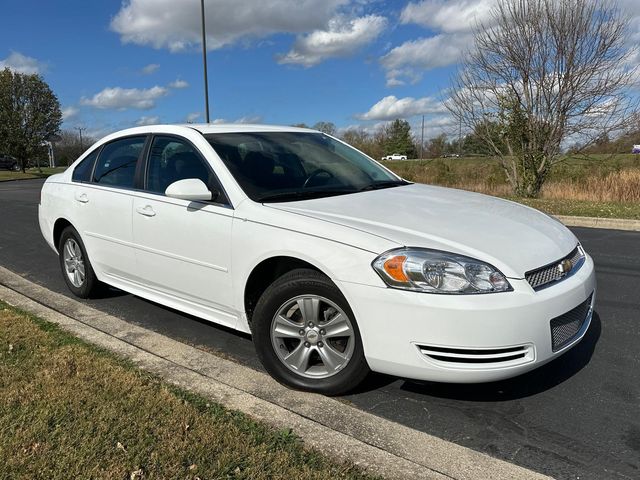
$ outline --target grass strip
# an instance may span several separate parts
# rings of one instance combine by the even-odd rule
[[[63,172],[67,167],[59,167],[53,168],[47,167],[43,167],[39,170],[36,168],[31,168],[27,169],[25,173],[12,171],[0,170],[0,182],[5,181],[41,178],[45,178],[54,174]]]
[[[640,203],[620,202],[602,202],[579,200],[555,199],[534,199],[515,197],[505,197],[511,200],[524,204],[552,215],[582,216],[591,217],[640,220]]]
[[[55,325],[0,302],[0,479],[29,478],[65,479],[74,478],[110,478],[133,479],[169,478],[192,479],[359,479],[372,478],[353,465],[332,461],[319,452],[306,449],[299,438],[289,430],[277,430],[199,396],[174,387],[107,351],[91,345],[65,332]]]

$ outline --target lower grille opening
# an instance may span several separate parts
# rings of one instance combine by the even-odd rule
[[[526,345],[510,347],[481,349],[476,348],[470,349],[423,345],[417,345],[421,353],[428,358],[442,362],[446,362],[460,364],[482,364],[511,362],[521,360],[527,360],[532,357],[531,347]]]
[[[552,350],[555,352],[563,348],[574,340],[581,330],[587,318],[590,311],[593,294],[593,292],[587,299],[579,305],[568,312],[551,320],[550,325],[552,341]]]
[[[481,357],[473,358],[468,357],[462,358],[454,358],[436,355],[426,355],[436,360],[448,362],[465,363],[491,363],[511,361],[517,359],[524,358],[525,352],[520,354],[504,357],[498,359]]]

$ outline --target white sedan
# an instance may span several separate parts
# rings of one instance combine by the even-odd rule
[[[95,144],[65,172],[48,178],[42,189],[39,218],[42,235],[59,256],[62,273],[70,291],[82,298],[91,297],[103,283],[184,312],[251,334],[258,354],[266,369],[279,381],[296,388],[331,394],[345,393],[362,381],[370,370],[408,378],[447,382],[487,382],[519,375],[560,356],[582,339],[591,321],[596,286],[593,261],[568,229],[548,215],[515,203],[475,193],[406,182],[359,151],[330,136],[308,129],[252,125],[168,125],[133,128],[113,134]]]

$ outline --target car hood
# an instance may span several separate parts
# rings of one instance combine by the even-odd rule
[[[566,227],[556,220],[534,209],[509,201],[472,192],[420,184],[413,184],[399,187],[303,201],[266,204],[270,207],[345,226],[384,238],[401,246],[423,247],[449,251],[470,256],[492,264],[510,278],[523,278],[526,272],[558,260],[570,253],[576,246],[578,240]]]

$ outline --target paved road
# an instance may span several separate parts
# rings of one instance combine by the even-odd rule
[[[430,383],[419,383],[373,374],[361,390],[344,398],[357,407],[457,443],[562,479],[640,478],[640,233],[576,228],[575,233],[595,259],[599,288],[593,324],[583,342],[563,357],[538,370],[509,381],[489,384],[460,386]],[[0,183],[0,264],[55,291],[69,295],[58,269],[57,257],[42,241],[37,223],[37,205],[41,180]],[[249,338],[113,289],[102,298],[89,301],[90,305],[127,320],[192,344],[222,352],[249,366],[260,369]]]

